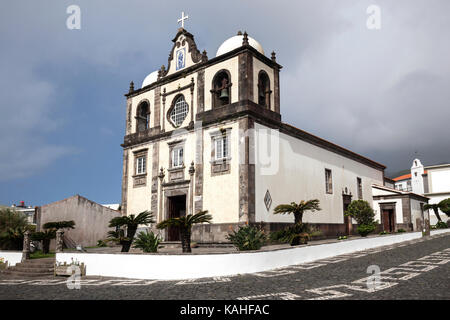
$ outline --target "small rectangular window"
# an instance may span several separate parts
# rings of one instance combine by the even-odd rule
[[[136,173],[137,175],[141,174],[145,174],[146,172],[146,159],[143,155],[142,157],[139,157],[135,160],[137,161],[136,166]]]
[[[325,169],[325,175],[326,189],[326,193],[332,194],[333,193],[332,182],[332,171],[329,169]]]
[[[227,159],[229,155],[229,147],[228,136],[224,135],[215,139],[215,159],[218,160]]]
[[[361,200],[363,199],[362,184],[362,179],[358,177],[357,180],[357,185],[358,199]]]
[[[172,166],[173,168],[182,167],[184,163],[183,156],[183,147],[174,147],[172,151]]]

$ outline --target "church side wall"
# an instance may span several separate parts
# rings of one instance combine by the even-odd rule
[[[357,177],[362,178],[363,199],[367,201],[372,205],[372,184],[383,185],[383,172],[363,164],[279,132],[280,139],[279,148],[274,153],[280,156],[270,160],[280,163],[278,168],[269,174],[264,174],[265,168],[258,159],[258,149],[256,153],[256,172],[255,176],[256,198],[256,222],[293,222],[294,218],[290,215],[274,215],[273,210],[277,205],[304,200],[319,199],[322,211],[305,213],[304,222],[315,223],[342,224],[344,222],[342,193],[345,188],[353,195],[352,200],[357,199]],[[333,194],[327,194],[325,188],[325,169],[332,169]],[[264,197],[268,189],[272,199],[272,204],[269,210],[265,208]],[[255,122],[255,130],[267,130],[268,128]]]

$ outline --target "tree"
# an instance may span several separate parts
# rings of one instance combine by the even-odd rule
[[[439,209],[445,214],[449,217],[450,217],[450,197],[439,202]]]
[[[349,205],[344,215],[354,218],[357,222],[359,226],[358,226],[357,230],[360,235],[364,237],[371,232],[375,230],[375,226],[376,222],[374,219],[375,215],[374,211],[368,202],[364,200],[354,200]]]
[[[157,252],[158,246],[161,241],[160,236],[156,235],[151,231],[150,232],[146,232],[140,231],[142,232],[139,232],[135,240],[134,241],[134,248],[139,248],[143,250],[143,252]]]
[[[22,250],[23,244],[23,234],[26,229],[30,227],[28,223],[27,218],[23,213],[12,210],[8,208],[0,208],[0,249],[7,250]]]
[[[0,234],[4,232],[7,232],[9,229],[24,228],[28,225],[27,218],[23,213],[12,210],[8,208],[0,208]]]
[[[178,217],[174,218],[170,218],[159,223],[157,226],[158,229],[164,229],[170,227],[178,227],[182,244],[182,253],[188,252],[187,253],[191,252],[191,245],[190,247],[191,239],[191,232],[193,224],[206,223],[211,223],[212,217],[211,215],[207,213],[209,211],[201,211],[194,215],[190,214],[186,216]]]
[[[425,204],[423,207],[424,210],[433,210],[433,211],[436,216],[438,220],[438,222],[442,222],[442,218],[441,220],[438,210],[439,210],[439,204]]]
[[[46,254],[49,253],[50,243],[51,240],[56,238],[56,230],[54,229],[48,229],[40,232],[36,232],[31,234],[31,239],[34,241],[40,241],[42,244],[42,253]]]
[[[108,233],[109,239],[113,239],[112,237],[116,236],[115,240],[122,245],[121,252],[129,252],[131,246],[137,229],[139,225],[148,225],[155,222],[154,217],[152,213],[148,211],[145,211],[138,214],[137,216],[133,215],[124,216],[116,217],[110,220],[109,227],[115,227],[117,231],[111,231]],[[126,228],[126,237],[124,231],[118,230],[121,228]]]
[[[302,222],[304,212],[309,211],[313,212],[322,210],[319,206],[319,199],[312,199],[314,200],[305,201],[303,200],[299,203],[291,202],[291,204],[282,204],[277,206],[274,210],[273,214],[287,214],[294,213],[295,224],[303,223]]]
[[[44,229],[52,229],[56,230],[61,229],[74,229],[75,223],[72,219],[71,221],[67,221],[49,222],[45,223],[43,226]]]

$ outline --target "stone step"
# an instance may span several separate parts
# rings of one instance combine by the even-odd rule
[[[47,277],[55,275],[53,274],[55,273],[51,271],[45,272],[25,272],[7,269],[2,272],[2,275],[4,275],[12,277],[25,277],[23,278],[31,277],[35,278],[36,277]]]
[[[34,267],[26,266],[17,266],[17,265],[8,269],[10,269],[12,271],[26,272],[37,273],[43,273],[54,272],[54,268],[53,266],[49,267],[40,267],[32,266]]]
[[[35,264],[23,263],[19,263],[15,265],[15,267],[36,268],[52,268],[54,267],[54,263],[50,264]]]

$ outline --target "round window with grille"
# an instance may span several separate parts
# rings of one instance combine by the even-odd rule
[[[177,127],[181,125],[186,117],[188,113],[188,105],[185,100],[184,96],[180,95],[176,100],[172,108],[169,113],[169,118],[173,125]]]

